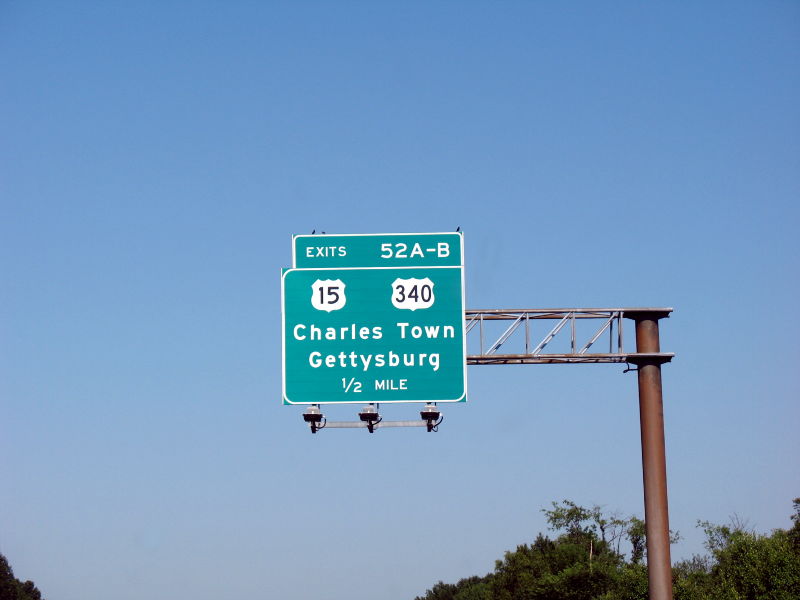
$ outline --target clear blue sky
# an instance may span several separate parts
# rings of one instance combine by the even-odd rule
[[[280,268],[291,265],[291,234],[311,232],[465,231],[467,307],[674,306],[675,314],[662,324],[662,349],[678,353],[664,373],[671,525],[685,536],[672,551],[680,559],[703,550],[695,519],[725,520],[735,512],[760,531],[788,526],[792,499],[800,494],[799,380],[800,340],[800,5],[794,2],[598,3],[38,2],[5,1],[0,9],[0,546],[20,578],[33,578],[50,600],[251,598],[410,599],[435,583],[490,571],[496,558],[546,528],[540,509],[561,498],[642,515],[642,492],[635,376],[616,366],[469,367],[470,402],[446,408],[442,430],[330,431],[311,437],[297,408],[280,405]],[[387,416],[408,419],[411,407],[390,407]],[[339,406],[331,415],[348,419],[355,409]]]

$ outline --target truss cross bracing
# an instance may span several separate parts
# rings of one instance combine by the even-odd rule
[[[625,341],[624,319],[665,318],[672,312],[672,308],[574,308],[570,309],[517,309],[465,310],[468,349],[467,363],[473,365],[492,364],[627,363],[635,364],[668,362],[674,357],[674,353],[639,353],[625,349],[636,344]]]

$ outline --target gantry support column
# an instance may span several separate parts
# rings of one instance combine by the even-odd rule
[[[669,524],[661,370],[661,364],[667,360],[661,357],[642,357],[635,360],[638,367],[638,379],[644,494],[649,592],[649,600],[673,600],[669,532]],[[653,311],[631,312],[624,316],[633,319],[636,325],[636,353],[660,353],[659,330],[658,320],[667,317],[669,313]]]

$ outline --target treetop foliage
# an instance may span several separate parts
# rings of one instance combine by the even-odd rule
[[[27,581],[23,582],[15,578],[12,569],[5,556],[0,553],[0,600],[42,600],[41,594],[32,581]]]
[[[623,517],[605,513],[600,506],[584,507],[564,499],[543,510],[550,530],[557,534],[555,538],[539,534],[531,544],[522,544],[496,561],[494,571],[482,577],[473,576],[452,584],[439,582],[416,600],[648,600],[648,586],[646,561],[645,522],[635,516]],[[795,600],[800,598],[800,497],[794,500],[793,527],[789,530],[775,530],[769,535],[762,535],[750,530],[739,518],[733,518],[730,525],[718,525],[705,521],[697,521],[706,534],[707,555],[697,555],[673,565],[673,586],[675,600]],[[678,533],[670,532],[673,544],[678,538]],[[629,551],[629,556],[622,552],[623,544]]]

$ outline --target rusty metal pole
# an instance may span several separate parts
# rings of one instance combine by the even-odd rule
[[[662,357],[642,357],[637,360],[644,494],[649,593],[649,600],[673,600],[670,549],[664,425],[661,371]],[[668,315],[654,312],[625,315],[634,319],[636,324],[636,353],[660,353],[659,330],[658,320]]]

